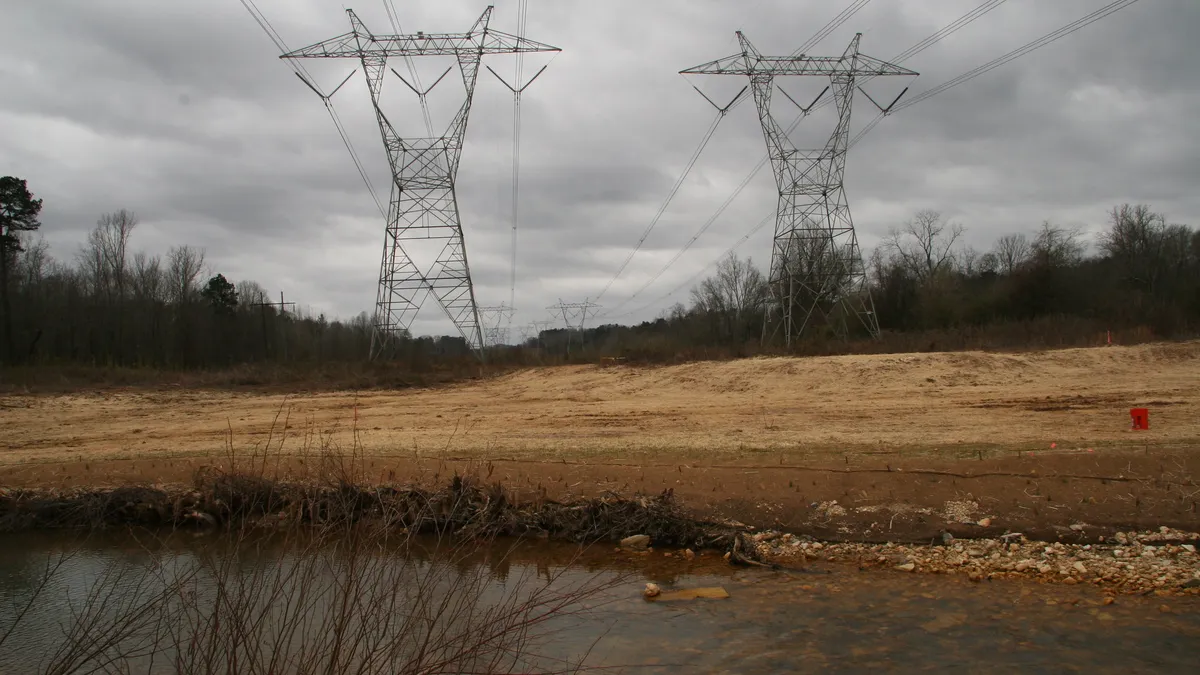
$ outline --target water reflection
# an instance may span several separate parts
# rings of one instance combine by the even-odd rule
[[[466,553],[429,539],[408,546],[398,541],[377,542],[370,558],[414,571],[440,570],[436,586],[439,600],[451,596],[455,585],[483,579],[471,589],[482,608],[502,606],[515,590],[609,582],[615,584],[587,598],[587,608],[551,625],[553,638],[537,646],[538,658],[500,665],[553,668],[586,654],[588,665],[671,672],[918,672],[965,667],[974,672],[1194,672],[1200,645],[1200,602],[1195,598],[1122,597],[1109,606],[1094,589],[1007,582],[972,584],[958,577],[926,576],[831,567],[823,575],[731,570],[714,554],[691,561],[654,554],[617,553],[608,545],[587,549],[541,542],[517,546],[501,541]],[[262,570],[287,571],[302,564],[269,537],[235,550],[220,536],[104,536],[78,541],[54,536],[28,534],[5,537],[0,553],[0,613],[19,603],[37,582],[48,555],[74,550],[63,572],[0,650],[3,672],[36,672],[63,641],[63,630],[89,590],[114,569],[128,571],[123,583],[141,578],[129,570],[231,566],[240,578],[258,581],[273,578]],[[731,599],[646,603],[639,591],[646,580],[668,587],[723,585]],[[454,617],[481,611],[455,600],[441,609]],[[397,598],[369,585],[362,590],[368,603]],[[327,573],[335,576],[347,562],[332,556]],[[7,628],[12,615],[0,614],[0,633]],[[178,664],[161,662],[161,672],[176,672]],[[321,625],[322,617],[312,617],[306,631]],[[401,577],[375,575],[375,582]]]

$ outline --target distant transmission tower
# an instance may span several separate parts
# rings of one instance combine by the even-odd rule
[[[507,344],[509,337],[509,328],[515,309],[505,304],[499,306],[478,308],[482,330],[483,339],[485,346],[497,346]]]
[[[769,281],[781,322],[770,331],[772,335],[782,327],[786,345],[799,337],[817,312],[833,323],[836,331],[845,335],[845,316],[853,312],[872,336],[878,336],[879,329],[866,281],[865,269],[853,225],[843,183],[856,78],[892,75],[917,75],[914,71],[858,53],[861,34],[856,35],[841,57],[762,56],[740,31],[736,32],[742,53],[681,71],[685,74],[743,75],[749,77],[778,189],[778,205]],[[785,96],[806,115],[831,88],[839,115],[837,126],[823,149],[798,150],[770,112],[775,76],[828,76],[831,83],[806,109],[784,92]],[[886,114],[896,104],[896,100],[880,110]],[[764,340],[769,331],[764,325]]]
[[[583,343],[585,326],[588,318],[594,318],[601,306],[586,299],[581,303],[565,303],[560,299],[559,303],[545,308],[549,311],[562,317],[564,324],[567,329],[567,348],[568,354],[570,349],[570,334],[572,330],[579,331],[581,344]]]
[[[484,338],[468,263],[455,186],[471,104],[483,55],[561,51],[554,47],[488,28],[493,9],[490,5],[467,33],[373,35],[351,10],[347,10],[352,32],[285,54],[280,58],[356,58],[361,60],[392,174],[392,185],[378,289],[371,349],[372,358],[382,354],[398,336],[406,335],[424,300],[431,293],[472,349],[481,350]],[[443,136],[430,138],[401,138],[381,108],[380,97],[389,57],[414,57],[419,56],[455,56],[466,91],[465,101]],[[402,242],[414,240],[445,241],[433,262],[412,260]],[[429,91],[419,92],[397,74],[422,100]]]

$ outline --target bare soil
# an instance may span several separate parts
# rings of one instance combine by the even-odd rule
[[[477,472],[524,499],[671,489],[682,502],[702,513],[834,538],[880,540],[931,537],[943,530],[985,534],[1020,528],[1071,538],[1075,522],[1129,528],[1165,525],[1194,530],[1200,524],[1195,477],[1200,457],[1200,341],[1011,354],[977,352],[755,359],[658,367],[570,366],[524,370],[479,382],[404,391],[287,395],[189,390],[128,390],[0,397],[0,485],[45,487],[187,481],[196,467],[228,464],[232,456],[268,455],[271,470],[293,471],[327,453],[357,456],[366,475],[380,481],[442,479],[455,472]],[[1130,430],[1130,407],[1150,408],[1150,430]],[[974,504],[969,514],[948,504]]]

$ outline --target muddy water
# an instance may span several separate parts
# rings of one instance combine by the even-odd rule
[[[542,543],[523,545],[498,557],[484,552],[465,564],[486,572],[487,592],[512,584],[514,579],[539,580],[560,572],[559,583],[620,582],[588,602],[591,611],[555,626],[560,632],[537,649],[543,664],[585,657],[589,666],[618,667],[618,672],[914,672],[937,671],[1060,673],[1196,672],[1200,657],[1200,598],[1122,597],[1105,606],[1101,594],[1089,588],[1041,586],[1022,582],[971,583],[962,578],[873,571],[837,566],[798,571],[731,570],[714,553],[691,561],[661,555],[620,553],[607,546],[580,553],[575,547]],[[75,553],[0,647],[0,673],[41,672],[64,638],[74,609],[101,578],[112,580],[113,571],[186,559],[220,544],[201,535],[135,541],[124,535],[78,541],[57,535],[29,534],[0,537],[0,637],[13,624],[14,608],[23,604],[47,559],[68,548]],[[731,598],[648,603],[640,594],[645,582],[654,581],[665,589],[723,586]],[[137,662],[133,671],[173,672],[169,668]],[[421,550],[426,565],[442,565],[437,551]],[[136,574],[115,583],[136,584]]]

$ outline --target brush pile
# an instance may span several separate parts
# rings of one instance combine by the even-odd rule
[[[0,489],[0,532],[40,529],[95,529],[132,525],[152,527],[217,527],[249,524],[273,529],[336,524],[372,524],[417,534],[453,532],[460,536],[486,538],[501,536],[539,537],[588,543],[617,540],[635,534],[648,535],[657,545],[685,547],[727,547],[737,532],[729,526],[695,520],[677,503],[670,489],[656,496],[607,494],[597,498],[558,502],[542,498],[521,503],[511,497],[499,483],[485,484],[472,477],[455,476],[447,485],[434,489],[410,485],[405,486],[271,480],[257,475],[208,469],[197,473],[190,488],[166,486],[60,490],[34,489]]]

